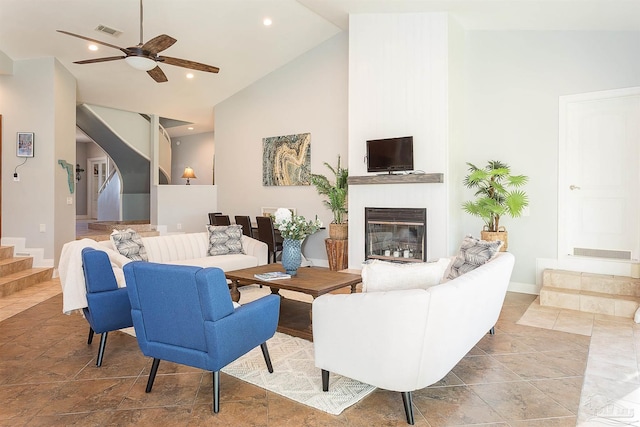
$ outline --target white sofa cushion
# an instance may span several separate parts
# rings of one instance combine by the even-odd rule
[[[450,258],[441,258],[437,262],[423,263],[398,263],[375,260],[370,261],[363,266],[362,273],[363,292],[371,292],[412,289],[426,289],[441,282],[444,273],[450,262]]]
[[[244,253],[241,241],[243,233],[242,232],[242,227],[238,225],[218,226],[207,225],[208,237],[208,255],[212,256],[232,254],[240,254]]]
[[[130,228],[125,230],[116,230],[114,229],[110,236],[110,240],[117,251],[131,260],[136,261],[148,261],[148,259],[145,247],[139,234],[133,229]]]
[[[502,241],[486,241],[475,238],[470,235],[466,235],[462,242],[458,253],[451,265],[451,268],[446,278],[448,280],[454,279],[484,264],[495,257],[503,243]]]

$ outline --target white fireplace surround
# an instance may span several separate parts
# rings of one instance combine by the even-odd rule
[[[349,185],[349,268],[360,268],[364,258],[364,208],[369,206],[399,208],[426,208],[428,213],[427,230],[427,261],[448,256],[450,198],[448,169],[449,153],[449,107],[450,98],[448,64],[450,60],[450,22],[446,13],[427,13],[423,14],[351,14],[349,25],[349,176],[367,176],[365,159],[366,140],[411,135],[414,140],[414,166],[417,172],[444,174],[444,183],[410,183]],[[396,46],[385,50],[384,46]]]

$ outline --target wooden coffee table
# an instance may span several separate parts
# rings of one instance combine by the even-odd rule
[[[317,267],[300,267],[296,276],[286,279],[266,281],[255,278],[255,274],[278,271],[285,272],[281,264],[268,264],[261,266],[238,270],[225,272],[226,278],[231,281],[231,294],[233,301],[238,302],[240,298],[238,287],[251,284],[260,284],[264,286],[268,286],[273,294],[279,294],[280,289],[289,290],[311,295],[314,299],[321,295],[350,286],[351,293],[355,293],[357,284],[361,282],[361,274],[356,274],[332,271],[327,268]],[[288,299],[281,296],[281,302],[278,331],[313,341],[311,318],[311,304],[304,302]]]

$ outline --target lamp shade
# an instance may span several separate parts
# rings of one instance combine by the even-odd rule
[[[144,71],[148,71],[154,69],[157,65],[155,61],[149,58],[141,56],[129,56],[125,58],[125,62],[134,68],[140,70]]]
[[[182,178],[186,178],[186,185],[190,185],[190,179],[195,179],[197,178],[192,168],[188,167],[185,167],[184,174],[183,172]]]
[[[182,178],[193,179],[197,179],[194,172],[192,168],[188,167],[186,167],[182,176]]]

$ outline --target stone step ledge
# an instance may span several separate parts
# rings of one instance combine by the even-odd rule
[[[621,295],[613,295],[605,293],[573,289],[561,288],[545,285],[540,289],[540,305],[544,306],[574,310],[585,312],[630,318],[634,317],[635,313],[640,306],[640,297]]]

